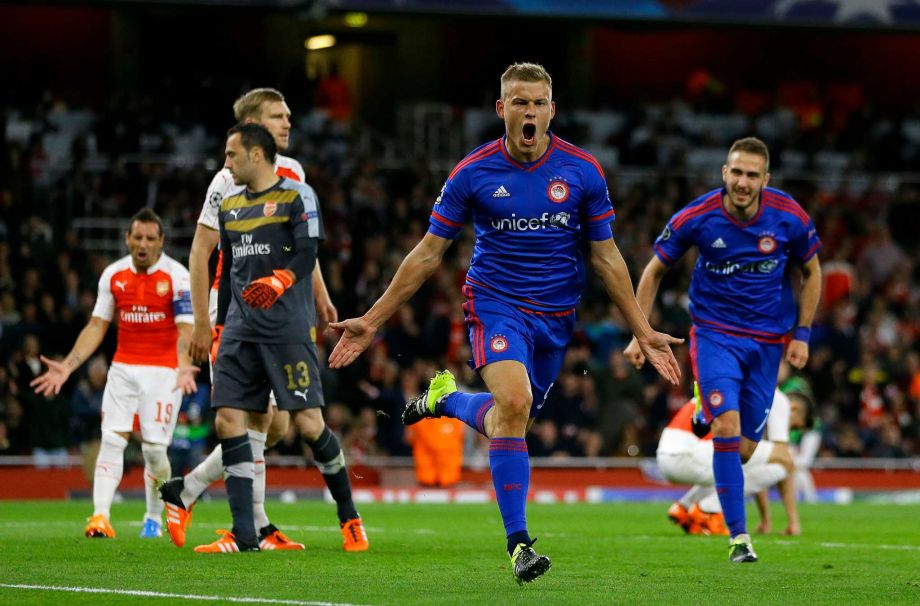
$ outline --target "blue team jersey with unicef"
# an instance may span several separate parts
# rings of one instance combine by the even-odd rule
[[[730,216],[722,205],[723,189],[712,191],[696,199],[672,217],[654,245],[657,257],[670,267],[692,246],[696,246],[699,254],[693,273],[689,292],[691,317],[697,326],[769,340],[779,339],[795,326],[798,317],[787,265],[789,260],[803,265],[819,251],[821,244],[812,220],[794,199],[782,191],[766,187],[761,194],[758,212],[750,221],[742,222]]]
[[[466,283],[488,290],[496,296],[530,310],[548,312],[572,310],[578,303],[585,281],[583,254],[586,239],[599,241],[611,238],[615,215],[609,196],[602,168],[591,154],[549,133],[550,141],[547,151],[533,163],[521,163],[508,154],[503,137],[476,149],[457,165],[448,177],[431,213],[429,232],[447,239],[456,238],[466,223],[472,221],[475,232],[475,244]]]

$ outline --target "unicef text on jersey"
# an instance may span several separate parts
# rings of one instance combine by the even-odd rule
[[[736,273],[759,273],[766,274],[771,273],[778,267],[778,261],[774,260],[766,260],[764,261],[746,263],[730,262],[717,263],[707,262],[704,265],[705,269],[710,272],[721,275],[732,275]]]
[[[551,227],[558,228],[566,228],[570,217],[569,213],[565,212],[556,213],[552,215],[544,212],[539,218],[518,218],[514,212],[510,218],[494,218],[490,220],[491,225],[495,230],[502,231],[535,231]]]

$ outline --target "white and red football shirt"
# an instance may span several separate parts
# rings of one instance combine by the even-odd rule
[[[110,322],[117,317],[118,329],[117,349],[113,361],[128,364],[178,368],[177,346],[178,336],[177,324],[194,324],[190,296],[190,279],[188,270],[169,256],[162,253],[160,259],[144,273],[140,273],[133,265],[130,254],[107,266],[99,280],[97,300],[92,315]]]
[[[219,232],[218,211],[222,200],[230,195],[237,193],[246,186],[236,185],[229,169],[224,168],[215,175],[208,189],[198,223]],[[297,160],[277,153],[274,167],[276,176],[287,178],[300,183],[305,182],[305,173],[303,168]],[[222,259],[218,258],[216,273],[212,288],[217,290],[221,275]]]

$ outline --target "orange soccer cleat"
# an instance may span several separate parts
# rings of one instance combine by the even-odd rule
[[[108,518],[102,514],[95,514],[90,519],[85,529],[84,533],[87,538],[113,538],[117,535],[109,522]]]
[[[354,518],[341,524],[341,530],[344,540],[343,547],[346,552],[356,552],[367,551],[369,547],[368,539],[361,518]]]
[[[243,551],[259,551],[259,546],[241,549],[238,544],[234,535],[229,531],[221,529],[215,532],[222,537],[213,543],[195,547],[194,552],[199,553],[237,553]]]
[[[183,547],[186,540],[186,533],[190,525],[192,516],[191,508],[186,509],[180,495],[183,485],[183,478],[176,478],[166,481],[160,486],[159,491],[162,499],[165,503],[167,529],[171,540],[178,547]]]
[[[264,551],[273,550],[305,550],[304,544],[292,541],[273,525],[269,525],[264,531],[263,537],[259,544],[260,549]]]
[[[667,514],[669,519],[675,524],[680,526],[685,532],[689,532],[691,521],[690,515],[686,508],[679,502],[674,502],[670,507]]]
[[[691,520],[688,531],[690,534],[711,535],[721,535],[728,536],[729,534],[724,521],[724,515],[720,512],[709,513],[702,510],[698,504],[694,504],[689,511]]]
[[[723,512],[715,512],[713,513],[708,513],[706,525],[709,530],[711,535],[729,536],[730,534],[725,523]]]

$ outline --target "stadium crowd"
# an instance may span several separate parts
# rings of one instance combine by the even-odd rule
[[[560,112],[553,131],[592,150],[605,164],[617,218],[613,232],[636,281],[659,229],[677,208],[717,185],[721,157],[700,151],[719,149],[738,131],[763,137],[771,147],[773,184],[794,196],[813,218],[823,242],[824,294],[811,339],[812,355],[804,375],[813,385],[823,437],[820,457],[906,457],[920,455],[920,292],[917,278],[918,242],[911,229],[920,222],[920,176],[903,171],[920,164],[920,118],[870,107],[857,89],[781,87],[769,98],[724,94],[703,74],[688,84],[687,94],[668,103],[620,108],[615,112]],[[0,110],[5,135],[0,143],[0,409],[0,455],[33,454],[41,465],[98,441],[101,396],[108,364],[106,354],[94,357],[56,399],[35,396],[28,383],[42,371],[38,355],[63,356],[92,312],[98,277],[105,266],[122,253],[88,245],[88,231],[74,226],[75,217],[123,220],[145,205],[166,219],[168,253],[183,262],[210,177],[217,168],[224,126],[213,117],[183,117],[151,99],[80,112],[48,93],[39,102]],[[326,283],[341,318],[361,314],[380,296],[401,260],[426,231],[431,204],[445,176],[440,165],[406,155],[404,162],[384,162],[355,143],[354,130],[317,109],[297,119],[302,108],[292,104],[297,124],[289,154],[302,162],[320,198],[327,238],[320,256]],[[621,352],[631,338],[597,280],[588,279],[573,344],[542,416],[527,439],[532,456],[653,456],[662,427],[692,392],[687,346],[677,348],[685,384],[672,389],[650,368],[634,371]],[[470,355],[461,308],[461,286],[473,243],[470,229],[450,250],[441,271],[391,320],[370,353],[345,370],[323,373],[328,425],[338,433],[352,461],[368,455],[410,455],[399,416],[404,403],[420,391],[437,368],[449,367],[468,388],[478,386],[479,377],[465,366]],[[691,262],[666,277],[651,324],[658,330],[683,337],[688,332],[687,292]],[[207,388],[185,402],[172,455],[193,463],[209,438]],[[616,118],[602,141],[588,122],[592,117]],[[279,454],[303,454],[293,433],[274,449]],[[334,342],[329,336],[320,343],[321,359]],[[114,330],[101,350],[114,352]],[[484,441],[467,453],[483,455]],[[498,119],[473,138],[499,127]]]

